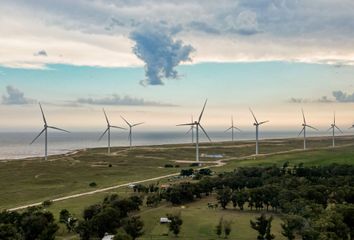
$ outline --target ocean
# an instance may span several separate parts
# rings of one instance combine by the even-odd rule
[[[30,143],[39,132],[2,132],[0,135],[0,159],[21,159],[31,157],[36,157],[43,156],[44,152],[44,137],[42,136],[34,143],[31,146]],[[103,147],[107,147],[107,135],[100,142],[98,139],[102,132],[83,132],[63,133],[49,130],[48,135],[48,155],[63,154],[74,150],[88,148]],[[187,143],[191,143],[191,135],[180,131],[170,131],[166,132],[158,131],[140,131],[133,132],[133,145],[143,146],[144,145],[157,145],[166,144]],[[292,131],[260,131],[260,139],[287,138],[297,138],[298,132]],[[119,132],[111,131],[111,146],[128,146],[128,134]],[[207,131],[213,142],[226,141],[231,141],[231,132],[225,133],[222,131]],[[235,141],[240,140],[253,140],[255,137],[255,132],[248,131],[244,131],[240,133],[235,132]],[[327,136],[331,133],[315,132],[310,132],[308,136]],[[202,143],[207,141],[206,137],[200,133]]]

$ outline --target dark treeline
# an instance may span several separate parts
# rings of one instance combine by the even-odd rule
[[[241,210],[247,209],[257,211],[261,210],[275,212],[280,214],[284,217],[283,235],[290,239],[297,235],[301,235],[303,239],[354,239],[354,165],[340,165],[334,164],[326,166],[310,167],[305,167],[301,164],[291,168],[287,162],[281,167],[248,167],[236,169],[232,172],[227,172],[214,176],[207,176],[196,182],[185,182],[174,185],[161,192],[161,198],[165,199],[173,204],[180,204],[187,203],[215,192],[217,202],[224,209],[228,208],[232,203],[232,207]]]

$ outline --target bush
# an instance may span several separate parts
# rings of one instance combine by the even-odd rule
[[[199,165],[199,163],[192,163],[191,162],[190,167],[198,167]]]
[[[180,173],[181,176],[191,176],[194,172],[195,171],[191,168],[189,169],[182,169]]]
[[[50,200],[46,200],[42,202],[42,206],[45,207],[50,207],[48,206],[52,205],[52,201]]]
[[[107,166],[111,168],[112,166],[112,164],[110,164]]]
[[[173,168],[173,165],[171,164],[165,164],[164,167],[167,168]]]
[[[98,185],[94,182],[92,182],[88,185],[91,187],[96,187]]]
[[[175,168],[179,168],[181,166],[179,165],[175,165]]]

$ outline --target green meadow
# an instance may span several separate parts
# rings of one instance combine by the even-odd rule
[[[104,148],[82,150],[72,154],[52,156],[46,161],[39,159],[9,160],[0,162],[0,187],[1,191],[0,202],[0,209],[2,210],[70,195],[131,182],[162,176],[167,174],[178,173],[181,169],[190,167],[190,163],[177,161],[193,161],[195,157],[195,147],[189,143],[179,145],[169,145],[137,147],[131,149],[117,147],[112,149],[112,154],[108,156]],[[305,151],[301,150],[303,144],[302,139],[285,139],[263,140],[260,144],[260,156],[253,156],[255,148],[254,142],[246,141],[211,143],[201,143],[201,153],[208,154],[222,154],[224,158],[218,159],[202,157],[200,161],[207,161],[209,166],[217,173],[232,170],[239,167],[250,166],[282,165],[286,162],[295,165],[302,163],[307,166],[337,163],[354,164],[354,138],[350,136],[337,138],[337,148],[331,148],[331,138],[311,138],[308,142],[309,149]],[[229,239],[255,239],[256,233],[250,227],[249,221],[260,215],[259,211],[242,211],[231,209],[224,210],[220,209],[214,210],[208,209],[207,202],[216,201],[214,197],[208,197],[183,206],[175,207],[165,203],[155,208],[142,207],[140,214],[145,224],[145,235],[139,239],[175,239],[171,236],[167,236],[167,226],[158,224],[159,218],[164,216],[168,213],[180,211],[184,222],[179,239],[216,239],[214,228],[221,217],[232,221],[232,231]],[[132,189],[126,186],[108,191],[55,202],[48,208],[57,218],[61,209],[67,209],[80,219],[83,209],[87,206],[101,201],[107,194],[116,193],[121,196],[128,196],[133,193]],[[274,214],[273,231],[277,239],[283,239],[280,233],[280,216]],[[58,239],[79,239],[76,234],[67,234],[62,225]],[[165,178],[151,183],[167,183],[178,181]],[[172,164],[174,168],[164,168],[165,164]],[[94,181],[98,186],[92,187],[88,186]],[[225,165],[219,166],[215,165],[221,162]]]

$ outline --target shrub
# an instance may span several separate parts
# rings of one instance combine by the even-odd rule
[[[94,182],[92,182],[88,184],[90,185],[88,186],[92,187],[96,187],[98,185]]]
[[[173,165],[171,164],[165,164],[164,167],[167,168],[173,168]]]
[[[48,206],[52,205],[52,201],[50,200],[46,200],[42,202],[42,206],[45,207],[50,207]]]

